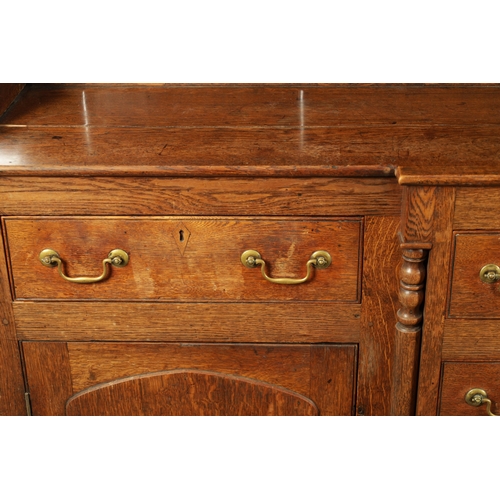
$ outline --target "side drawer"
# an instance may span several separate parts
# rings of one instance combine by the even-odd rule
[[[441,385],[441,394],[439,410],[439,415],[468,415],[483,416],[487,415],[487,407],[486,402],[477,406],[471,406],[466,401],[466,396],[472,389],[479,389],[483,391],[492,402],[491,407],[491,411],[496,414],[500,414],[500,362],[476,363],[445,362],[443,365]]]
[[[22,218],[6,217],[5,223],[15,299],[78,300],[218,301],[312,301],[359,302],[362,225],[362,218],[241,218],[205,217],[179,218],[175,217],[43,218]],[[38,256],[43,249],[52,249],[60,255],[64,274],[70,277],[96,277],[103,271],[103,261],[112,249],[121,249],[129,255],[129,263],[123,268],[110,267],[110,276],[97,283],[73,283],[61,278],[57,269],[43,266]],[[262,276],[260,267],[246,268],[240,258],[246,250],[257,250],[266,263],[266,273],[273,278],[302,278],[306,276],[306,263],[316,251],[327,251],[331,256],[331,265],[324,269],[311,269],[310,280],[294,286],[271,283]]]
[[[454,249],[453,268],[450,298],[449,313],[450,317],[500,318],[500,280],[489,284],[480,279],[480,272],[486,265],[495,265],[500,267],[500,232],[455,232],[454,237]]]

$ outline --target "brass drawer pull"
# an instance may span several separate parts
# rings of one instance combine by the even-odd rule
[[[97,277],[78,277],[72,278],[65,275],[62,268],[62,261],[58,253],[51,249],[43,249],[39,256],[40,261],[44,266],[53,267],[57,266],[60,276],[66,280],[75,283],[95,283],[106,279],[109,274],[109,269],[108,264],[118,267],[123,267],[127,265],[129,260],[128,254],[124,251],[120,249],[112,250],[108,255],[108,257],[103,260],[103,271],[101,275]]]
[[[266,262],[261,257],[260,253],[254,250],[247,250],[241,254],[241,261],[244,266],[249,268],[253,268],[261,264],[261,272],[263,277],[267,280],[273,283],[290,285],[303,283],[309,280],[311,276],[312,268],[313,267],[320,269],[324,269],[330,266],[332,259],[329,253],[325,251],[317,251],[312,254],[306,265],[307,272],[305,277],[300,279],[288,278],[272,278],[267,275],[265,270]]]
[[[469,390],[465,396],[465,400],[469,405],[477,407],[486,402],[486,411],[489,416],[500,416],[491,412],[491,407],[492,403],[490,399],[488,399],[487,394],[483,389],[476,388]]]
[[[496,282],[500,280],[500,267],[494,264],[490,264],[484,266],[480,271],[479,275],[481,280],[485,283],[491,284]]]

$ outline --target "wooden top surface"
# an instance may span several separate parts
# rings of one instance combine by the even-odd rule
[[[490,183],[500,183],[500,85],[247,85],[182,86],[39,85],[28,85],[15,102],[0,119],[0,175],[137,175],[204,176],[227,175],[300,176],[360,176],[393,177],[397,171],[400,183],[446,183],[481,183],[486,177]]]

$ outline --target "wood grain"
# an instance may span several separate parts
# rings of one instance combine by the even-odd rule
[[[3,121],[1,116],[9,107],[25,86],[25,84],[13,83],[2,83],[0,86],[0,123]]]
[[[478,229],[487,230],[493,230],[500,229],[496,219],[491,217],[498,212],[498,199],[500,199],[500,189],[491,186],[490,188],[488,183],[480,187],[468,188],[457,188],[455,214],[453,225],[454,230],[474,230]]]
[[[217,215],[278,216],[282,215],[357,216],[361,214],[400,215],[401,191],[395,179],[360,178],[355,180],[314,178],[302,179],[266,178],[237,179],[231,178],[172,179],[166,178],[83,178],[11,177],[0,179],[0,215],[92,215],[96,216],[111,215]]]
[[[397,313],[398,321],[395,326],[393,381],[393,394],[391,410],[391,415],[413,415],[415,411],[415,400],[417,388],[422,325],[422,305],[425,294],[425,287],[426,269],[428,250],[420,248],[417,242],[414,248],[408,248],[408,242],[402,250],[402,263],[399,270],[400,283],[399,292],[399,301],[401,306]]]
[[[394,416],[407,416],[415,414],[416,399],[419,369],[419,365],[421,341],[421,330],[417,329],[403,332],[396,328],[393,348],[394,358],[392,371],[393,377],[391,407],[390,414]]]
[[[65,343],[23,342],[23,348],[28,386],[30,392],[32,415],[47,415],[60,416],[65,414],[65,402],[73,393],[71,379],[71,371],[67,346]]]
[[[459,232],[454,234],[454,251],[453,270],[449,308],[449,316],[453,318],[500,318],[500,283],[487,284],[480,280],[479,273],[483,266],[490,264],[500,265],[500,232]]]
[[[412,166],[402,165],[398,166],[395,171],[398,181],[400,185],[455,186],[481,186],[481,190],[490,186],[496,186],[500,185],[500,172],[495,160],[491,164],[479,165],[470,164],[461,166],[445,165],[416,165]],[[485,197],[483,192],[480,197]]]
[[[433,415],[439,412],[441,380],[444,389],[469,378],[467,370],[442,378],[442,361],[500,362],[496,311],[466,276],[463,290],[453,281],[452,314],[463,319],[449,319],[447,296],[451,285],[452,230],[477,236],[494,233],[500,193],[500,89],[498,85],[375,85],[178,85],[174,86],[30,85],[0,119],[0,215],[9,217],[7,262],[12,255],[14,283],[9,284],[6,262],[0,262],[4,326],[0,338],[0,394],[23,387],[17,340],[58,341],[38,347],[26,342],[28,380],[39,393],[34,399],[35,412],[64,414],[65,402],[75,391],[70,380],[79,371],[79,390],[122,378],[181,369],[219,373],[201,378],[198,385],[207,389],[221,387],[233,376],[258,380],[248,392],[251,400],[264,401],[259,384],[284,387],[314,401],[321,414],[350,414],[355,400],[357,415],[412,414],[419,348],[420,303],[423,281],[404,280],[403,319],[417,323],[395,331],[398,283],[397,270],[401,253],[429,252],[416,414]],[[234,260],[228,242],[248,243],[236,228],[255,226],[273,275],[303,276],[302,242],[309,241],[307,227],[322,226],[313,243],[338,242],[334,226],[340,219],[357,221],[357,237],[341,243],[349,278],[335,286],[325,280],[319,299],[312,285],[327,276],[318,272],[304,293],[276,289],[270,297],[258,269],[249,271],[238,263],[236,274],[225,262]],[[38,223],[53,218],[66,227],[68,275],[93,274],[107,239],[120,232],[116,220],[121,216],[129,225],[130,267],[114,271],[106,293],[62,291],[57,299],[42,291],[50,283],[38,278],[45,268],[30,267],[26,242],[38,239]],[[475,257],[491,248],[476,238],[462,253],[452,279],[462,279]],[[153,394],[163,386],[150,377],[131,381],[132,392],[140,386]],[[164,246],[172,258],[149,276],[151,258],[156,266]],[[276,226],[285,226],[285,217],[293,222],[286,238],[277,237]],[[229,278],[235,286],[224,295],[216,279]],[[16,413],[9,405],[24,409],[24,398],[9,398],[7,413]],[[124,280],[113,292],[112,285],[127,276],[126,271],[134,272],[133,286]],[[224,388],[245,394],[238,378]],[[32,224],[31,230],[10,231],[14,224]],[[42,236],[52,241],[57,232],[56,224]],[[185,225],[177,227],[159,224],[168,218]],[[334,351],[331,342],[348,343],[345,350]],[[256,351],[244,346],[224,347],[231,343],[253,343]],[[24,243],[16,251],[14,235],[23,235]],[[140,247],[133,246],[132,233],[141,235]],[[86,226],[101,229],[88,235],[80,230]],[[17,285],[17,298],[12,305],[11,288]],[[401,250],[395,234],[400,220]],[[164,342],[194,343],[189,348]],[[252,297],[246,292],[261,288],[262,293]],[[200,226],[191,227],[195,218],[203,219]],[[223,256],[222,267],[211,253]],[[189,233],[187,245],[177,239]],[[85,368],[86,353],[93,363]],[[101,379],[90,380],[94,371]]]
[[[317,366],[316,370],[322,374],[326,371],[326,376],[332,377],[338,370],[341,374],[345,364],[339,361],[331,372],[318,361],[311,358],[316,347],[307,345],[296,345],[205,343],[183,344],[149,342],[121,343],[99,342],[68,342],[68,349],[71,362],[71,375],[74,393],[95,385],[144,373],[167,371],[179,369],[192,369],[210,371],[216,371],[221,374],[233,374],[284,387],[311,397],[310,390],[312,386],[322,392],[329,386],[319,386],[310,382],[312,376],[310,372],[312,366]],[[352,346],[328,346],[318,346],[334,359],[340,358],[345,351],[349,355],[353,350]],[[347,369],[355,366],[355,359],[346,360]],[[348,387],[354,386],[352,379]]]
[[[446,320],[444,324],[444,330],[442,352],[443,361],[486,361],[495,360],[500,361],[500,322],[493,320]]]
[[[365,224],[361,324],[359,354],[357,403],[357,413],[364,415],[387,415],[391,412],[392,386],[392,372],[394,329],[398,304],[398,283],[397,268],[400,258],[399,242],[397,234],[399,226],[399,217],[367,217]]]
[[[486,416],[486,405],[484,404],[478,407],[474,407],[467,404],[464,399],[465,395],[470,389],[479,388],[486,391],[493,404],[491,409],[493,413],[500,414],[500,363],[444,363],[443,368],[442,385],[439,411],[439,415],[445,416],[458,415],[481,416]]]
[[[206,344],[169,344],[147,343],[122,344],[116,343],[75,343],[68,343],[71,362],[73,387],[76,392],[99,383],[140,373],[187,368],[202,370],[214,370],[222,374],[234,374],[281,386],[304,395],[313,400],[320,410],[320,415],[351,415],[353,407],[353,389],[355,385],[356,359],[357,349],[355,345],[306,345]]]
[[[77,394],[68,401],[66,407],[66,414],[72,416],[258,416],[281,416],[294,415],[309,416],[318,415],[318,410],[314,402],[298,394],[280,387],[247,378],[202,371],[180,370],[136,376],[100,385]]]
[[[420,332],[422,320],[422,305],[424,298],[425,280],[426,276],[427,250],[419,248],[410,249],[405,247],[402,252],[403,256],[402,263],[399,270],[400,283],[399,292],[399,300],[401,307],[397,313],[398,322],[396,327],[402,334],[412,332],[410,333]]]
[[[54,302],[27,302],[19,301],[14,304],[15,317],[18,339],[73,341],[106,340],[141,341],[166,341],[261,342],[358,342],[360,337],[360,320],[361,306],[357,304],[287,303],[218,303],[206,304],[188,303],[184,304],[168,303]]]
[[[321,410],[320,414],[324,416],[351,415],[355,414],[355,393],[354,393],[357,363],[357,346],[348,346],[316,345],[310,347],[311,361],[310,386],[309,397],[316,403]]]
[[[392,176],[394,167],[400,165],[408,166],[431,165],[461,167],[472,165],[491,168],[500,165],[499,155],[500,127],[479,126],[475,127],[452,126],[404,127],[386,130],[376,126],[330,128],[166,128],[46,127],[24,127],[0,126],[1,149],[0,156],[0,174],[5,175],[39,174],[64,175],[120,175],[124,172],[146,173],[150,175],[201,176],[217,176],[225,172],[235,175],[314,176],[318,171],[335,176],[339,166],[359,165],[373,166],[373,175]]]
[[[430,245],[426,247],[424,243],[432,243],[435,222],[434,218],[438,189],[434,186],[408,187],[403,188],[403,197],[401,219],[401,233],[402,243],[406,244],[410,244],[411,248],[429,249]]]
[[[12,301],[4,250],[4,240],[2,232],[0,227],[0,368],[0,415],[26,415],[27,413],[24,394],[25,390],[20,353],[16,334],[14,317],[12,309]]]
[[[171,410],[183,415],[192,413],[253,414],[276,412],[266,403],[267,410],[259,410],[258,387],[247,387],[246,383],[263,385],[276,395],[290,394],[302,400],[316,398],[312,404],[320,414],[350,415],[352,411],[352,400],[356,362],[356,345],[299,345],[220,344],[135,343],[23,342],[27,373],[34,400],[34,414],[59,415],[63,411],[67,401],[74,394],[83,395],[105,387],[97,396],[105,394],[109,387],[128,379],[146,378],[157,373],[210,372],[210,377],[222,378],[230,383],[221,401],[213,400],[212,395],[221,389],[216,380],[192,379],[193,385],[190,391],[175,391],[166,398],[166,392],[159,398],[155,391],[147,397],[136,393],[137,386],[118,395],[106,394],[105,406],[110,403],[113,409],[108,411],[100,405],[93,407],[92,414],[156,414],[168,414]],[[187,392],[198,395],[194,406],[185,407],[187,398],[178,396]],[[170,409],[160,406],[170,397]],[[285,412],[296,415],[295,404]],[[147,393],[151,388],[148,381],[143,388]],[[69,413],[87,413],[89,412],[71,409]],[[233,385],[235,379],[245,383]],[[200,406],[204,409],[198,411],[193,409]]]
[[[22,101],[4,117],[3,123],[23,125],[109,126],[171,127],[175,126],[196,127],[247,126],[334,126],[378,124],[393,127],[408,125],[500,124],[500,95],[498,86],[411,86],[407,85],[365,86],[321,85],[211,86],[114,86],[37,85],[29,87]]]
[[[452,246],[452,224],[455,199],[455,192],[453,187],[436,187],[435,192],[435,200],[432,205],[434,211],[422,212],[423,216],[433,219],[431,237],[432,248],[429,252],[429,257],[427,270],[426,295],[424,309],[424,320],[420,361],[420,369],[416,411],[418,415],[436,415],[439,391],[441,356],[446,308],[447,293],[451,271],[450,266]],[[428,224],[424,222],[421,227],[427,228]],[[429,234],[426,229],[424,234]]]
[[[360,219],[228,218],[200,218],[36,218],[22,219],[6,218],[5,223],[8,236],[14,288],[17,299],[66,299],[192,301],[273,301],[277,300],[359,302],[359,274],[360,244],[362,226]],[[122,249],[130,255],[128,266],[121,268],[111,267],[110,278],[91,284],[72,283],[63,279],[54,268],[43,266],[39,261],[39,253],[47,248],[57,251],[64,264],[64,273],[68,276],[99,276],[102,272],[102,262],[114,248]],[[300,285],[288,286],[271,283],[264,279],[259,267],[250,269],[242,264],[240,258],[243,252],[250,249],[258,251],[266,262],[267,274],[275,278],[303,278],[306,274],[306,264],[316,250],[326,250],[332,256],[332,264],[326,269],[317,269],[310,280]]]

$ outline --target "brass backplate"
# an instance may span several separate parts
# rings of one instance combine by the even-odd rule
[[[490,264],[484,266],[480,271],[479,275],[481,280],[485,283],[491,284],[496,282],[500,280],[500,267],[494,264]]]
[[[39,257],[40,262],[45,266],[49,267],[53,267],[57,266],[57,262],[55,262],[51,259],[54,257],[61,259],[60,258],[59,254],[55,251],[51,249],[45,249],[40,252]]]
[[[470,390],[469,390],[465,396],[465,400],[469,405],[474,406],[480,406],[482,403],[482,399],[487,397],[487,393],[483,389],[475,388]]]
[[[242,253],[241,258],[241,262],[245,267],[252,268],[256,266],[256,259],[261,259],[261,257],[260,253],[254,250],[247,250]]]
[[[116,267],[124,267],[128,264],[129,260],[129,255],[124,251],[120,249],[114,249],[108,254],[108,258],[112,259],[111,260],[112,265]]]
[[[330,266],[332,261],[331,255],[326,251],[323,251],[319,250],[321,251],[316,251],[312,254],[310,258],[311,260],[316,259],[316,262],[315,267],[318,269],[324,269]]]

